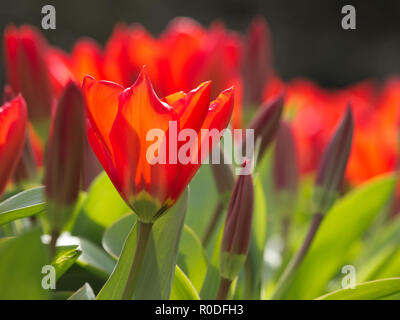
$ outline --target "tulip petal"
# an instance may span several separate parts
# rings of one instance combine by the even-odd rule
[[[110,154],[112,153],[112,149],[109,136],[118,111],[118,100],[119,94],[123,91],[122,87],[112,82],[106,81],[97,81],[93,78],[89,76],[86,76],[83,81],[83,88],[89,119],[92,127],[96,134],[102,141]]]
[[[198,131],[201,127],[207,115],[209,106],[211,89],[211,82],[207,81],[202,83],[196,88],[187,93],[180,92],[167,96],[162,100],[166,102],[174,108],[177,114],[180,121],[180,130],[188,128]]]
[[[137,193],[144,191],[156,196],[159,200],[164,201],[166,194],[166,190],[160,186],[165,185],[166,173],[165,164],[150,164],[146,156],[146,152],[153,142],[147,140],[147,135],[150,130],[155,129],[160,130],[165,133],[166,138],[168,134],[169,122],[177,119],[176,114],[173,108],[159,100],[155,93],[144,68],[133,86],[123,91],[119,97],[119,104],[118,113],[111,131],[110,138],[112,145],[114,154],[115,164],[121,174],[119,178],[122,183],[123,194],[128,194]]]

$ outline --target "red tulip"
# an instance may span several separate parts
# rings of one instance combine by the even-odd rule
[[[200,165],[192,162],[184,164],[179,161],[174,164],[170,157],[185,143],[170,139],[170,121],[177,121],[177,129],[178,134],[184,129],[193,129],[197,134],[197,140],[190,147],[197,147],[198,155],[204,149],[200,134],[200,129],[225,129],[230,119],[233,106],[233,90],[229,89],[221,93],[216,100],[210,103],[210,82],[203,83],[195,89],[187,93],[179,92],[166,97],[161,100],[156,96],[146,71],[143,70],[134,84],[125,90],[120,86],[114,83],[106,81],[97,81],[89,76],[84,79],[83,88],[87,106],[88,120],[88,133],[89,141],[99,160],[116,188],[123,198],[143,222],[152,222],[167,209],[174,204],[194,175]],[[147,133],[153,129],[157,129],[166,135],[159,143],[167,146],[167,163],[150,163],[147,158],[149,149],[154,143],[147,140]]]
[[[47,47],[47,43],[40,33],[35,28],[28,26],[23,26],[18,29],[12,25],[5,30],[3,44],[6,70],[9,82],[15,93],[21,92],[26,100],[28,108],[29,118],[33,121],[41,121],[46,120],[50,117],[53,99],[50,81],[45,59]]]
[[[69,218],[79,193],[80,187],[84,133],[84,102],[80,88],[74,82],[70,82],[66,87],[59,101],[58,106],[52,124],[46,156],[46,170],[45,174],[46,196],[49,204],[48,213],[49,222],[52,230],[59,232]]]
[[[0,171],[0,197],[3,193],[7,183],[13,173],[21,155],[24,144],[26,134],[27,116],[26,104],[24,99],[20,95],[12,100],[0,106],[0,164],[1,162]]]

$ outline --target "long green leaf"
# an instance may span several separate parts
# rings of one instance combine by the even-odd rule
[[[400,278],[392,278],[390,279],[385,279],[372,281],[363,283],[356,285],[354,289],[341,289],[327,294],[316,299],[321,300],[373,300],[386,299],[398,294],[400,294]]]
[[[219,286],[220,278],[219,265],[220,267],[220,248],[222,240],[223,235],[224,225],[222,225],[219,230],[217,236],[213,249],[211,260],[207,270],[206,278],[205,279],[202,288],[200,292],[200,298],[207,300],[211,300],[216,298]]]
[[[170,300],[199,300],[200,298],[193,285],[190,281],[189,279],[183,271],[177,266],[176,265],[175,273],[174,277],[171,291]]]
[[[337,202],[324,219],[319,229],[308,253],[297,271],[293,280],[289,286],[283,298],[290,299],[312,299],[324,293],[329,281],[337,274],[340,273],[342,267],[349,260],[352,245],[356,243],[370,226],[381,211],[385,205],[393,189],[396,180],[394,175],[386,175],[372,179],[363,185],[352,191]]]
[[[134,295],[135,299],[168,299],[170,294],[175,267],[180,237],[184,222],[188,198],[188,190],[181,197],[177,204],[155,222],[150,237],[140,274],[138,283]],[[136,245],[137,233],[137,225],[135,224],[128,236],[123,249],[119,260],[112,274],[98,295],[96,299],[105,300],[121,299],[132,263]]]
[[[208,264],[206,255],[203,248],[200,240],[191,228],[185,225],[183,230],[178,253],[178,265],[182,270],[188,277],[193,285],[198,292],[200,290],[203,284],[207,271],[207,266]]]
[[[37,187],[19,193],[7,199],[0,204],[0,225],[8,223],[15,220],[35,215],[40,213],[45,210],[44,187]]]
[[[261,278],[263,267],[264,253],[267,237],[267,206],[260,178],[259,177],[254,179],[255,191],[255,203],[254,207],[252,229],[249,256],[252,274],[251,284],[253,299],[259,299],[261,287]]]

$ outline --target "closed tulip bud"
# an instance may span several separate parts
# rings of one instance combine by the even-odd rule
[[[277,131],[279,127],[280,119],[282,115],[284,100],[284,95],[285,94],[281,93],[277,96],[267,101],[260,109],[249,126],[249,129],[254,129],[254,137],[255,141],[261,138],[261,142],[259,152],[259,157],[260,159],[267,148],[273,140]],[[245,150],[245,147],[241,150]]]
[[[21,183],[28,181],[33,181],[37,176],[37,163],[32,145],[31,138],[29,135],[27,129],[27,133],[20,161],[19,161],[15,171],[14,178],[15,183]]]
[[[35,124],[37,123],[41,125],[45,124],[50,117],[53,98],[50,79],[45,59],[47,46],[46,40],[42,36],[39,31],[32,27],[28,26],[23,26],[18,28],[12,25],[5,29],[3,43],[5,62],[8,80],[14,92],[21,92],[27,103],[29,118]]]
[[[246,106],[257,106],[262,103],[263,91],[266,83],[272,72],[270,34],[268,24],[264,17],[258,17],[252,21],[250,28],[248,29],[244,44],[244,55],[242,69],[244,84],[244,100]]]
[[[83,140],[85,135],[84,126],[84,100],[80,89],[74,82],[70,82],[66,87],[60,99],[51,127],[51,133],[47,147],[45,176],[46,194],[48,205],[48,220],[50,228],[55,233],[60,232],[64,225],[69,219],[79,194],[83,153]]]
[[[354,127],[353,116],[349,105],[341,122],[326,148],[320,165],[315,183],[314,196],[313,198],[316,212],[325,213],[330,209],[338,195],[350,154]]]
[[[240,175],[235,184],[229,204],[223,237],[221,247],[220,269],[222,278],[227,279],[232,281],[238,274],[245,261],[249,247],[250,241],[252,221],[254,201],[254,189],[251,175]]]
[[[295,202],[297,196],[298,180],[298,169],[295,142],[293,132],[290,125],[286,122],[282,121],[279,128],[276,138],[274,157],[274,168],[273,172],[274,178],[274,188],[280,206],[284,214],[289,214]]]

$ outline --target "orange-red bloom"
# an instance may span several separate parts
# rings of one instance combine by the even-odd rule
[[[85,77],[83,85],[83,89],[87,105],[89,142],[114,185],[123,198],[143,222],[152,222],[167,209],[172,206],[188,184],[200,165],[200,162],[183,164],[179,161],[175,162],[168,161],[164,164],[160,163],[149,163],[147,156],[147,151],[154,142],[148,140],[147,133],[153,129],[157,129],[166,134],[164,140],[157,142],[166,144],[167,158],[182,145],[184,141],[172,141],[169,136],[170,121],[176,121],[178,134],[183,129],[189,128],[198,132],[197,149],[200,154],[203,144],[199,133],[201,129],[212,129],[223,130],[227,125],[231,116],[233,105],[233,89],[224,90],[210,105],[210,82],[202,83],[195,89],[187,93],[179,92],[168,96],[160,100],[155,93],[145,70],[143,70],[134,84],[130,87],[125,89],[117,84],[106,81],[97,81],[91,77]]]
[[[287,84],[282,83],[278,78],[274,78],[265,89],[265,100],[286,87],[286,95],[285,112],[292,125],[299,153],[299,164],[301,173],[307,173],[315,171],[322,157],[322,153],[328,142],[337,122],[348,104],[352,104],[355,126],[353,143],[349,161],[346,172],[346,180],[353,185],[357,185],[377,175],[394,170],[396,166],[396,161],[398,154],[398,126],[400,99],[400,81],[396,79],[389,80],[380,88],[370,81],[364,81],[339,90],[327,90],[308,80],[302,79],[293,80]]]
[[[19,95],[14,99],[0,106],[0,186],[0,197],[3,193],[7,183],[14,171],[20,157],[25,140],[27,119],[27,113],[25,100]]]

